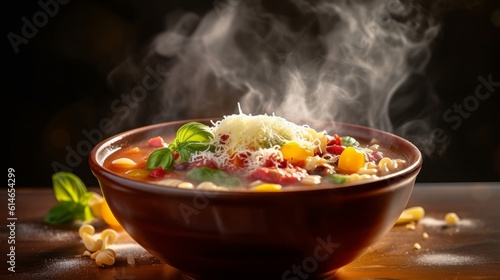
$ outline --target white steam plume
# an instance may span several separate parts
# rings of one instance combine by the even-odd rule
[[[165,31],[155,37],[145,62],[162,61],[169,72],[159,89],[160,99],[154,102],[160,106],[154,110],[148,109],[152,122],[203,117],[215,117],[236,112],[239,101],[244,112],[250,114],[273,113],[286,118],[325,119],[361,124],[389,131],[396,131],[391,116],[391,108],[398,112],[405,111],[404,107],[393,104],[395,95],[408,78],[422,72],[430,58],[430,46],[439,31],[439,26],[433,18],[431,8],[412,1],[389,1],[385,0],[363,1],[300,0],[286,1],[220,0],[215,2],[215,8],[204,15],[186,12],[169,14],[166,19]],[[398,125],[400,132],[408,131],[413,122],[419,124],[426,123],[415,118],[410,123],[406,121]],[[409,106],[416,97],[398,98],[400,105]],[[425,124],[417,129],[429,130]]]

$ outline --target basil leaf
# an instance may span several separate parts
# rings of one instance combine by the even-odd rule
[[[343,136],[345,137],[341,137],[342,141],[342,145],[347,147],[351,146],[356,147],[360,145],[360,143],[354,138],[350,136]]]
[[[61,202],[65,202],[69,201],[74,202],[79,202],[84,195],[87,191],[86,187],[80,178],[73,174],[69,172],[58,172],[53,174],[52,178],[54,191],[57,201]]]
[[[185,124],[179,128],[176,135],[176,139],[180,142],[208,142],[214,137],[212,133],[207,126],[201,123],[197,122],[190,122]]]
[[[51,208],[45,216],[44,221],[50,224],[57,225],[64,224],[68,224],[74,222],[76,218],[77,214],[78,206],[79,204],[69,201],[65,201]]]
[[[77,213],[77,219],[78,219],[85,222],[88,221],[92,220],[94,217],[94,216],[90,207],[88,204],[82,205],[84,204],[80,204],[79,210]]]
[[[68,172],[58,172],[52,175],[54,192],[56,199],[59,203],[59,204],[51,208],[46,214],[44,218],[45,222],[52,224],[66,224],[71,223],[77,220],[86,221],[92,220],[94,217],[88,203],[92,197],[92,193],[87,191],[87,188],[80,178],[72,173]]]
[[[170,169],[173,165],[174,161],[174,156],[172,151],[168,148],[161,148],[152,152],[148,158],[146,165],[147,170],[148,169],[155,169],[159,167],[161,167],[166,170]]]
[[[220,170],[206,167],[202,167],[198,168],[191,169],[187,174],[187,178],[198,182],[209,181],[217,185],[222,186],[241,186],[241,182],[239,178],[232,176],[225,172]]]
[[[181,149],[178,151],[180,156],[183,161],[189,161],[190,158],[192,153],[189,149],[184,149],[186,148],[182,149]]]
[[[80,199],[78,202],[80,205],[88,205],[89,202],[93,195],[91,192],[86,192]]]

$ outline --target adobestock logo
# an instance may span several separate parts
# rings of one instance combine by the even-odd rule
[[[60,9],[60,5],[68,4],[71,0],[51,0],[45,1],[41,0],[37,2],[37,3],[41,9],[33,14],[31,20],[24,16],[20,19],[23,23],[21,30],[21,35],[11,32],[7,33],[7,37],[16,55],[19,51],[19,46],[22,44],[28,44],[30,39],[34,38],[38,33],[40,28],[42,28],[48,24],[49,19],[55,17],[58,13]]]
[[[299,266],[295,264],[288,270],[284,272],[282,276],[282,280],[302,280],[307,279],[318,269],[319,263],[326,260],[334,253],[335,249],[341,246],[339,243],[333,243],[329,234],[325,240],[319,237],[315,240],[319,243],[314,250],[313,255],[305,258]]]

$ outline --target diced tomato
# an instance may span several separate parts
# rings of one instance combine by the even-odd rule
[[[157,167],[157,168],[151,171],[149,175],[150,177],[157,178],[161,178],[165,176],[166,174],[165,170],[161,167]]]
[[[252,172],[249,176],[252,179],[257,180],[261,180],[269,183],[273,183],[283,185],[283,186],[300,182],[301,179],[307,175],[307,171],[304,169],[299,167],[291,168],[281,168],[265,167],[261,167]]]
[[[336,134],[332,135],[334,136],[330,136],[328,137],[327,146],[336,145],[342,146],[342,140],[340,136]]]
[[[224,135],[226,134],[220,136],[220,142],[221,144],[225,144],[228,139],[229,139],[229,135]]]
[[[231,161],[234,166],[238,168],[244,168],[246,165],[245,160],[251,155],[248,153],[241,153],[239,154],[235,154],[231,157]]]
[[[151,138],[148,141],[148,145],[152,147],[164,147],[165,142],[164,141],[162,137],[158,136]]]
[[[174,161],[178,159],[180,155],[178,151],[174,151],[173,153],[174,157]]]
[[[327,146],[326,150],[327,150],[328,153],[336,155],[339,155],[344,151],[345,147],[340,145],[335,144],[333,145]]]
[[[188,169],[190,169],[202,167],[206,167],[210,168],[217,169],[217,168],[216,164],[212,161],[207,159],[201,159],[190,163]]]
[[[283,168],[287,167],[287,162],[281,158],[280,157],[278,153],[274,153],[276,154],[272,154],[267,158],[266,158],[262,166],[263,167],[274,167]]]

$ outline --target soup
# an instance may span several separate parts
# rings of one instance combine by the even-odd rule
[[[366,180],[374,180],[393,173],[406,167],[406,161],[394,151],[391,151],[376,139],[357,139],[348,135],[338,135],[334,132],[316,130],[306,125],[298,125],[278,116],[260,115],[251,116],[241,113],[227,116],[208,125],[196,122],[189,122],[179,128],[175,136],[163,135],[156,135],[137,143],[131,143],[115,151],[107,157],[104,163],[105,168],[124,176],[169,187],[226,191],[282,191],[350,183]]]

